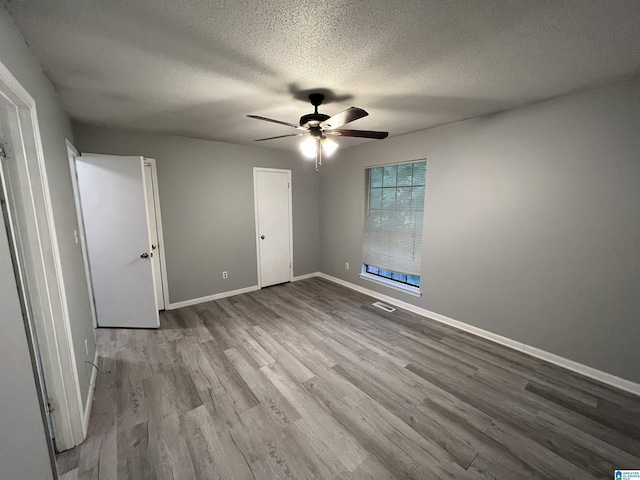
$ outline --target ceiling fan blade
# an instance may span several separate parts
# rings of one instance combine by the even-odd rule
[[[294,134],[290,134],[272,137],[257,139],[253,141],[261,141],[270,140],[288,137],[295,137],[305,135],[305,133],[298,133]]]
[[[342,112],[320,123],[319,126],[324,129],[325,128],[330,128],[334,129],[353,121],[364,117],[369,114],[364,110],[356,107],[350,107]]]
[[[342,129],[325,130],[323,133],[328,134],[349,137],[371,138],[376,139],[382,139],[386,138],[389,134],[388,132],[376,131],[354,130]]]
[[[266,121],[283,125],[306,131],[307,129],[298,125],[273,119],[268,118],[254,115],[247,115],[247,117],[260,120]]]

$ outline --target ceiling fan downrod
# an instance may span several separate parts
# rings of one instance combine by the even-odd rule
[[[318,115],[318,107],[323,103],[324,99],[325,98],[323,94],[319,93],[310,93],[309,98],[310,102],[315,108],[314,114]]]

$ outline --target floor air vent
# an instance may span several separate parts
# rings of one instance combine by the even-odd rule
[[[396,310],[396,309],[388,305],[381,302],[376,302],[372,305],[383,310],[387,312],[392,312]]]

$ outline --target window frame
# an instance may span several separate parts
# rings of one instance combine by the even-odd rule
[[[410,284],[388,278],[384,276],[367,272],[367,266],[377,268],[382,268],[375,265],[366,264],[363,260],[361,264],[360,278],[406,293],[413,296],[419,297],[423,294],[421,290],[422,284],[422,275],[420,275],[420,288]],[[367,219],[370,214],[371,190],[370,181],[371,169],[376,168],[394,165],[401,165],[418,163],[423,162],[427,163],[427,158],[421,158],[403,162],[395,162],[365,166],[365,190],[364,195],[365,205],[363,218]],[[399,272],[395,272],[385,269],[386,270],[399,275],[406,275]],[[425,180],[425,196],[426,194],[426,178]],[[424,217],[424,207],[423,209],[423,219]]]

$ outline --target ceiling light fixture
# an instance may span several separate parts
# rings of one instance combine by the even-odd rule
[[[317,142],[315,138],[311,136],[308,136],[301,142],[299,146],[302,153],[305,157],[312,159],[317,156]]]
[[[306,158],[315,159],[316,161],[316,171],[318,171],[318,166],[322,166],[322,159],[323,153],[326,157],[330,157],[337,149],[339,145],[337,143],[323,135],[321,136],[317,136],[313,135],[308,137],[303,141],[301,142],[299,146],[302,153]]]
[[[330,157],[337,149],[339,145],[331,139],[324,137],[322,141],[322,148],[327,157]]]

